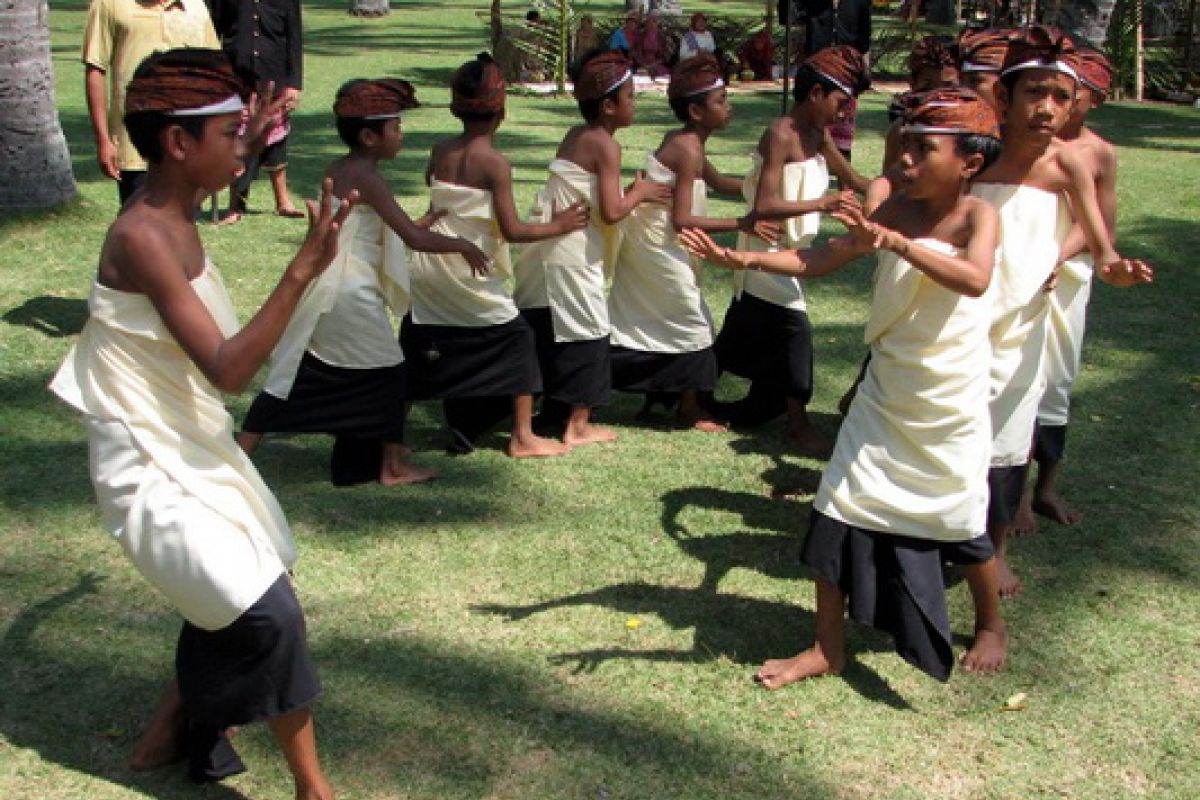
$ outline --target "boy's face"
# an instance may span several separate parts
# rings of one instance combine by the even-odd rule
[[[1003,91],[998,95],[1004,104],[1005,129],[1037,138],[1051,139],[1066,123],[1076,99],[1076,83],[1072,77],[1052,69],[1033,68],[1021,71],[1010,93]]]
[[[178,130],[182,137],[179,141],[182,148],[183,163],[188,175],[207,191],[215,192],[230,184],[244,170],[245,144],[239,134],[242,120],[240,111],[205,118],[202,136],[198,140],[180,128],[167,127],[167,132]]]
[[[850,95],[839,89],[825,91],[821,86],[813,87],[811,98],[813,101],[817,126],[826,127],[844,119],[850,105]]]
[[[696,120],[701,127],[707,130],[721,130],[727,127],[732,118],[732,108],[728,100],[728,94],[726,88],[720,87],[707,93],[702,102],[692,106],[692,113],[696,115]]]
[[[403,132],[401,119],[398,117],[385,120],[380,133],[380,142],[381,158],[388,159],[395,158],[399,151],[403,140]]]
[[[631,78],[621,85],[614,100],[604,100],[605,106],[611,106],[613,119],[617,128],[628,127],[633,124],[635,115],[635,103],[633,82]]]
[[[956,68],[948,66],[939,66],[920,70],[913,78],[911,82],[912,91],[926,91],[939,88],[947,88],[959,86],[960,80],[959,74]]]
[[[967,71],[962,74],[962,85],[973,90],[978,94],[995,109],[999,112],[1000,107],[994,91],[994,87],[999,79],[999,73],[984,71]]]
[[[1082,124],[1088,113],[1103,104],[1105,98],[1103,94],[1096,92],[1081,82],[1077,87],[1075,101],[1072,108],[1069,121],[1075,124]]]
[[[906,132],[901,136],[901,156],[899,162],[899,183],[909,197],[915,199],[928,199],[955,196],[960,192],[965,181],[979,167],[971,161],[977,158],[981,163],[982,157],[964,157],[958,151],[956,145],[957,136],[952,134],[937,134]]]

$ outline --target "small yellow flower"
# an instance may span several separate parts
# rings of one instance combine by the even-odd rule
[[[628,630],[635,630],[640,627],[642,623],[641,620],[635,617],[631,617],[626,621],[625,626]]]

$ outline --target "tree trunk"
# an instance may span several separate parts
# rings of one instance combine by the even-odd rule
[[[49,33],[47,0],[0,0],[0,217],[15,211],[48,209],[71,200],[76,194],[71,161],[56,109]]]
[[[355,16],[383,16],[390,13],[390,9],[389,0],[351,0],[350,4],[349,13]]]
[[[1045,22],[1060,28],[1085,41],[1092,46],[1099,49],[1104,48],[1110,21],[1116,5],[1116,0],[1071,0],[1057,5],[1056,14]]]

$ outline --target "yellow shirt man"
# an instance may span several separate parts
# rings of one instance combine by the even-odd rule
[[[105,174],[114,179],[121,179],[121,172],[145,172],[146,164],[129,140],[123,124],[125,89],[135,70],[145,57],[156,51],[182,47],[218,48],[219,44],[205,3],[201,0],[92,0],[89,9],[81,56],[85,66],[85,86],[90,114],[97,143],[98,159]],[[126,198],[126,187],[122,185],[122,202]]]

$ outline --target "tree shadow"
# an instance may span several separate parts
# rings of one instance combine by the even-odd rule
[[[3,320],[10,324],[28,327],[49,337],[58,338],[76,335],[81,331],[88,318],[87,300],[43,295],[28,300],[4,313]]]

